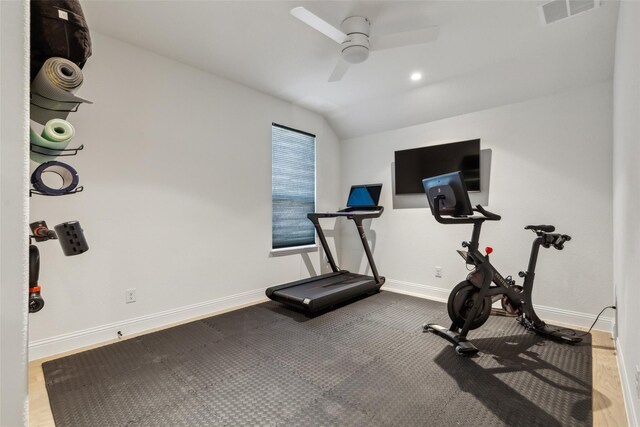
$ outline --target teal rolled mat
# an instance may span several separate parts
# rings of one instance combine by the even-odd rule
[[[54,119],[47,121],[40,136],[31,127],[30,132],[30,143],[36,146],[38,151],[46,153],[50,155],[46,156],[37,153],[31,152],[31,159],[37,163],[41,163],[52,160],[66,148],[75,134],[75,129],[68,121],[61,119]]]

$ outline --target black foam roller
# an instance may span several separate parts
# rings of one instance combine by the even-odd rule
[[[62,223],[54,227],[58,237],[61,246],[65,255],[68,256],[78,255],[85,252],[89,249],[87,242],[82,229],[78,221],[70,221],[68,222]]]
[[[29,288],[32,288],[38,286],[39,274],[40,262],[39,249],[34,245],[29,245]]]

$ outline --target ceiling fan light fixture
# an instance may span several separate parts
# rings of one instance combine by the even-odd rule
[[[368,38],[365,34],[354,34],[349,34],[349,38],[341,45],[343,46],[342,53],[342,58],[347,62],[351,64],[355,64],[363,62],[368,58],[370,48]]]
[[[342,56],[345,61],[349,63],[354,64],[360,63],[364,61],[368,58],[369,54],[369,50],[367,47],[360,45],[352,45],[345,48],[342,52]]]

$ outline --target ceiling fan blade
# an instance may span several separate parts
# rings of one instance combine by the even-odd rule
[[[329,82],[333,82],[340,81],[345,74],[348,69],[350,65],[349,63],[341,59],[340,59],[338,63],[336,65],[333,71],[328,80]]]
[[[385,35],[376,37],[371,37],[371,50],[381,50],[431,42],[437,39],[439,32],[439,26],[431,26],[431,27]]]
[[[294,7],[290,12],[293,16],[340,44],[344,42],[347,38],[346,34],[325,21],[303,7]]]

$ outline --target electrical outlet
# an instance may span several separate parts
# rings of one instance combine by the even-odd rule
[[[136,288],[130,288],[132,289],[127,289],[125,293],[125,301],[127,304],[136,302]]]
[[[640,398],[640,366],[636,365],[636,369],[635,376],[636,387],[637,397]]]
[[[440,278],[442,277],[442,267],[438,266],[436,266],[435,269],[435,277]]]

